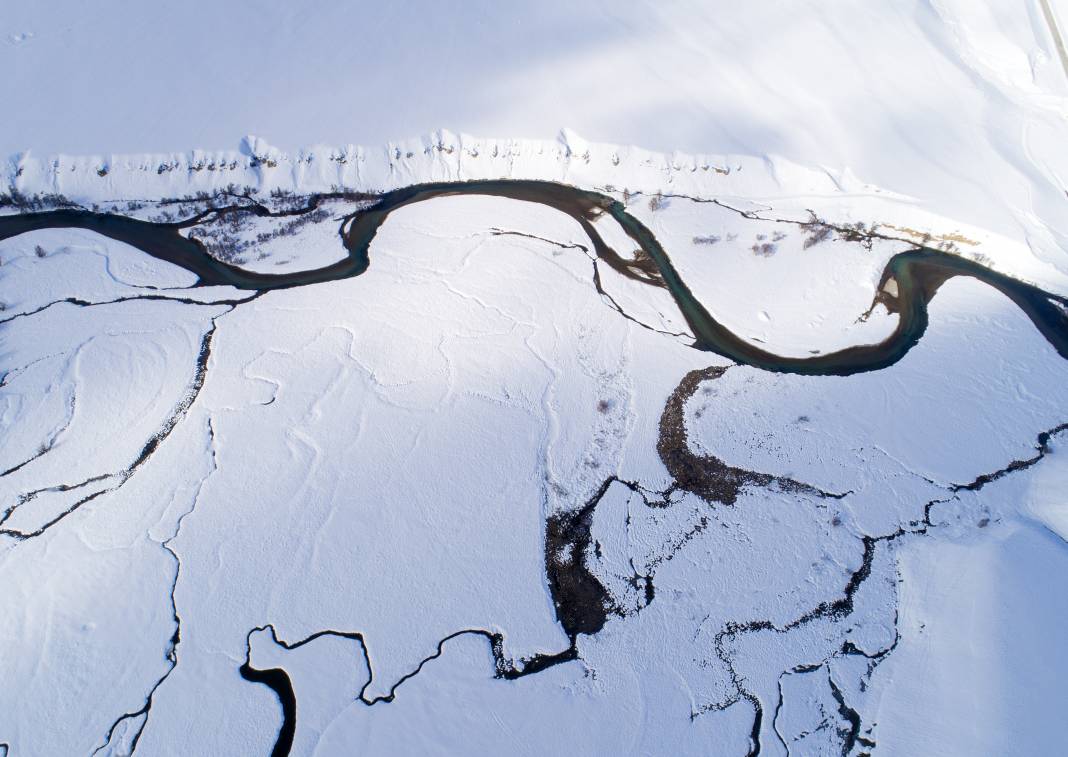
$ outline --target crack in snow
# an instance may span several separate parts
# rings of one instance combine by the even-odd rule
[[[110,478],[116,478],[118,483],[93,493],[77,501],[64,511],[53,517],[32,531],[6,528],[0,528],[0,535],[14,538],[16,544],[41,535],[84,505],[100,496],[121,488],[151,456],[161,443],[166,440],[177,425],[186,415],[199,394],[207,375],[212,340],[217,329],[217,319],[233,311],[234,305],[228,310],[211,318],[211,325],[202,338],[193,378],[186,392],[159,429],[146,443],[134,461],[126,469],[114,473],[98,475],[75,485],[63,485],[28,493],[19,498],[19,502],[7,509],[0,523],[6,522],[18,507],[46,490],[67,491],[80,488],[94,482]]]
[[[178,662],[178,649],[181,639],[181,619],[178,611],[175,594],[181,573],[181,560],[177,552],[171,547],[171,543],[178,537],[183,521],[195,511],[205,482],[218,468],[215,447],[214,425],[209,415],[207,422],[211,466],[198,488],[191,506],[177,518],[173,534],[160,542],[160,546],[169,554],[174,563],[174,577],[170,588],[169,595],[174,631],[169,641],[165,654],[170,664],[168,668],[149,690],[142,707],[135,711],[124,713],[115,720],[107,731],[102,744],[92,753],[94,756],[110,745],[119,726],[125,722],[142,719],[141,724],[136,726],[128,754],[133,755],[147,725],[156,692],[159,688],[176,669]]]
[[[695,717],[705,712],[722,710],[744,699],[753,705],[756,713],[754,733],[759,733],[759,723],[763,715],[763,709],[757,697],[745,687],[743,679],[734,666],[733,656],[726,648],[726,641],[740,635],[763,631],[785,634],[798,627],[820,619],[839,621],[853,614],[855,594],[870,576],[876,547],[881,542],[891,543],[901,537],[924,535],[939,525],[931,521],[931,509],[953,498],[930,500],[924,507],[924,520],[910,523],[910,529],[902,528],[880,536],[862,535],[863,552],[861,565],[850,575],[842,595],[838,599],[824,601],[788,624],[779,626],[767,620],[756,620],[743,623],[729,621],[715,636],[714,647],[717,657],[725,664],[736,693],[723,702],[703,707],[691,715]],[[1049,443],[1052,438],[1068,429],[1068,422],[1038,434],[1036,448],[1038,455],[1021,461],[1014,461],[1000,470],[980,476],[970,484],[956,486],[953,491],[980,489],[991,481],[1034,466],[1049,453]],[[835,653],[820,662],[820,666],[840,655],[862,655],[870,660],[866,676],[870,677],[876,665],[893,652],[900,640],[897,612],[895,608],[894,630],[895,640],[887,647],[874,653],[866,652],[847,639]],[[845,704],[844,698],[838,703],[844,715],[847,710],[852,727],[848,734],[849,748],[842,751],[844,756],[857,745],[874,747],[874,742],[860,735],[859,714],[853,722],[854,711]],[[759,754],[760,745],[758,737],[753,743],[751,754]],[[832,692],[837,691],[836,700],[842,693],[832,680]]]

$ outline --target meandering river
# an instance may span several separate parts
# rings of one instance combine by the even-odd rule
[[[607,195],[562,184],[530,180],[489,180],[412,185],[376,196],[370,205],[348,216],[338,230],[347,255],[339,261],[317,269],[286,273],[256,273],[213,258],[199,241],[179,233],[214,213],[247,212],[270,215],[263,206],[234,206],[210,211],[174,224],[143,221],[120,215],[68,209],[0,216],[0,240],[38,229],[77,227],[87,229],[131,245],[156,258],[179,266],[198,276],[199,285],[227,285],[246,290],[268,290],[310,285],[362,275],[371,264],[370,249],[378,230],[395,209],[442,196],[488,195],[538,203],[561,211],[577,221],[589,237],[596,256],[620,274],[649,285],[667,288],[696,338],[694,347],[716,353],[733,361],[771,371],[815,375],[845,375],[884,368],[901,359],[920,339],[928,326],[927,306],[942,283],[955,276],[971,276],[1002,292],[1014,302],[1062,357],[1068,358],[1068,300],[950,253],[920,247],[891,257],[881,280],[896,282],[897,296],[883,300],[900,316],[894,333],[878,344],[853,346],[839,351],[802,358],[780,356],[745,341],[720,324],[690,290],[672,264],[670,257],[650,230],[626,210],[625,204]],[[633,258],[621,254],[605,242],[592,222],[601,214],[610,214],[641,252]],[[306,210],[313,210],[324,196],[310,196]]]

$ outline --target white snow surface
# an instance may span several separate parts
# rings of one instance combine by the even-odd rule
[[[685,372],[728,362],[694,349],[668,294],[599,267],[605,298],[594,290],[588,241],[575,221],[542,205],[498,198],[443,197],[396,210],[374,239],[369,271],[356,278],[250,296],[223,286],[201,294],[183,273],[91,232],[39,231],[5,241],[3,290],[15,313],[3,327],[4,520],[4,615],[5,681],[2,730],[10,754],[105,753],[223,753],[238,742],[254,753],[271,751],[281,712],[268,690],[240,678],[239,665],[287,670],[299,705],[292,754],[391,753],[609,753],[742,754],[748,750],[758,704],[761,749],[776,754],[863,748],[843,712],[857,712],[862,736],[885,754],[916,749],[911,702],[894,681],[916,681],[918,615],[941,613],[944,600],[917,577],[939,569],[897,562],[897,545],[949,544],[967,561],[987,528],[1064,529],[1060,434],[1052,435],[1045,458],[972,491],[952,488],[1034,456],[1039,433],[1064,422],[1066,366],[1008,299],[970,278],[949,280],[931,302],[929,331],[901,361],[885,370],[846,377],[799,377],[734,366],[700,386],[685,407],[690,449],[741,467],[793,478],[835,495],[752,485],[728,508],[676,490],[656,451],[661,412]],[[795,224],[750,219],[712,203],[632,196],[629,207],[656,231],[694,291],[736,329],[758,324],[768,345],[799,353],[880,339],[886,325],[854,323],[896,242],[867,246],[833,236],[807,248]],[[579,659],[512,681],[496,679],[487,634],[499,634],[505,663],[568,648],[545,580],[545,520],[587,503],[613,474],[593,513],[584,561],[618,608],[600,633],[575,639]],[[1019,719],[987,717],[969,740],[925,730],[949,755],[1017,738]],[[318,261],[336,255],[338,220],[332,215],[275,242]],[[943,690],[974,666],[954,651],[961,633],[946,621],[934,623]],[[618,248],[626,241],[611,219],[596,226]],[[821,283],[836,293],[851,283],[858,294],[821,300]],[[753,254],[758,233],[778,246],[772,254]],[[825,313],[820,324],[795,322],[807,307]],[[1054,561],[1064,543],[1049,535],[1043,548]],[[195,376],[206,339],[210,348],[200,386]],[[107,698],[77,695],[106,681]],[[40,739],[40,717],[63,722]],[[140,464],[137,455],[152,437],[161,441]],[[1057,735],[1023,735],[1048,745]]]
[[[444,11],[432,3],[324,2],[308,7],[193,1],[166,10],[115,0],[88,4],[65,0],[47,3],[7,3],[0,10],[0,60],[6,72],[0,92],[17,114],[0,125],[0,156],[32,151],[47,166],[56,157],[68,173],[72,155],[95,154],[86,169],[109,167],[113,178],[132,152],[152,154],[151,169],[170,160],[188,163],[190,146],[202,147],[205,166],[248,131],[275,140],[290,157],[319,140],[349,150],[350,168],[373,146],[445,127],[457,133],[550,140],[567,125],[593,142],[640,146],[665,153],[756,155],[781,175],[795,171],[781,157],[817,169],[829,185],[863,181],[925,201],[939,214],[1020,239],[1066,271],[1062,250],[1068,233],[1064,191],[1068,160],[1063,148],[1068,80],[1039,0],[917,0],[888,4],[845,0],[824,4],[673,2],[503,4],[477,0]],[[1063,0],[1051,4],[1064,25]]]
[[[1060,676],[1068,664],[1068,652],[1063,643],[1063,626],[1068,613],[1068,555],[1060,538],[1034,525],[1011,523],[962,543],[940,539],[915,543],[900,555],[902,643],[874,682],[886,692],[876,711],[883,749],[890,754],[1056,754],[1064,749],[1063,735],[1050,725],[1061,716],[1063,697],[1036,695],[1061,690]],[[1003,693],[1031,691],[1036,696],[1007,696]]]
[[[1055,754],[1068,751],[1061,715],[1065,674],[1068,366],[1011,300],[973,279],[949,279],[930,303],[928,332],[897,364],[847,377],[769,373],[699,350],[669,293],[622,276],[595,258],[579,223],[543,205],[498,198],[451,196],[397,209],[376,235],[362,276],[262,293],[196,285],[196,276],[117,241],[77,228],[33,231],[0,242],[0,755],[271,754],[283,723],[280,699],[239,671],[285,670],[297,702],[291,754],[753,754]],[[774,354],[802,357],[885,340],[898,318],[874,301],[888,259],[925,242],[1060,295],[1068,294],[1067,74],[1049,18],[1064,32],[1065,0],[798,3],[463,4],[187,4],[168,10],[110,0],[88,5],[65,1],[0,7],[0,91],[11,112],[0,126],[0,195],[57,199],[153,221],[189,217],[213,201],[288,207],[313,192],[377,192],[421,182],[542,178],[615,196],[654,233],[697,298],[735,335]],[[264,274],[316,269],[344,257],[338,225],[364,201],[349,194],[292,228],[286,218],[245,217],[212,253]],[[681,409],[688,453],[777,480],[740,486],[732,502],[708,501],[679,485],[663,461],[661,419],[689,371],[724,368],[698,384]],[[580,561],[610,604],[602,630],[568,639],[547,571],[548,525],[587,508],[588,542],[548,555],[549,562]],[[575,658],[517,679],[494,675],[573,648]],[[594,226],[625,257],[635,245],[609,216]],[[851,242],[841,229],[859,223],[878,238]],[[209,221],[182,232],[205,239],[226,224]],[[840,230],[814,237],[814,218]]]

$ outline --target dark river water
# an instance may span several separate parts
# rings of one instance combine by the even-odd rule
[[[566,213],[583,227],[599,260],[630,279],[668,289],[696,338],[695,348],[714,352],[739,363],[771,371],[815,375],[845,375],[884,368],[901,359],[919,340],[928,326],[927,306],[941,284],[953,276],[970,276],[1004,293],[1025,313],[1038,330],[1063,357],[1068,358],[1068,301],[953,254],[922,248],[896,254],[888,263],[882,280],[894,279],[899,293],[884,302],[900,316],[896,330],[880,344],[854,346],[835,352],[804,357],[785,357],[772,354],[735,335],[715,319],[684,282],[654,234],[617,200],[603,194],[551,182],[515,180],[491,180],[413,185],[377,196],[371,205],[346,218],[339,233],[347,254],[342,260],[315,270],[278,274],[250,272],[211,257],[199,241],[182,236],[179,232],[201,218],[175,223],[152,223],[119,215],[68,209],[0,216],[0,239],[39,229],[76,227],[87,229],[131,245],[152,256],[180,266],[198,276],[200,285],[227,285],[246,290],[269,290],[316,284],[362,275],[371,264],[369,251],[377,231],[395,209],[441,196],[489,195],[539,203]],[[591,221],[605,212],[613,217],[635,244],[637,256],[612,249],[602,238]],[[228,211],[268,213],[266,209],[236,206]],[[311,197],[308,208],[315,208],[318,198]]]

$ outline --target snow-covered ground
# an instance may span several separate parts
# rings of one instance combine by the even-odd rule
[[[663,289],[636,284],[601,264],[599,296],[587,238],[573,219],[539,204],[498,198],[445,197],[397,210],[379,231],[362,277],[256,295],[227,288],[189,289],[189,276],[118,242],[81,231],[38,230],[1,243],[6,323],[3,569],[9,610],[3,630],[7,678],[34,684],[4,688],[5,737],[14,754],[138,750],[215,754],[238,740],[258,752],[273,748],[279,715],[269,691],[241,679],[239,665],[286,669],[299,705],[292,753],[389,752],[391,744],[435,752],[610,752],[739,753],[754,739],[768,752],[815,744],[862,747],[907,717],[897,685],[911,664],[916,624],[899,620],[896,547],[949,543],[967,560],[979,529],[1034,517],[1062,529],[1053,440],[1038,437],[1063,422],[1068,366],[1008,299],[972,279],[946,282],[932,303],[929,332],[904,359],[885,371],[807,379],[735,366],[697,383],[681,407],[691,453],[801,483],[742,486],[733,505],[716,504],[678,487],[657,450],[682,375],[725,360],[692,349],[674,304]],[[806,248],[796,226],[753,220],[708,202],[640,198],[629,204],[657,232],[694,291],[731,325],[748,323],[756,302],[767,300],[764,343],[794,353],[849,344],[889,251],[832,235]],[[609,600],[604,630],[575,639],[576,659],[511,682],[494,679],[494,670],[569,649],[546,584],[546,523],[593,503],[588,542],[573,547]],[[338,219],[331,213],[273,241],[298,269],[338,255]],[[819,297],[840,275],[860,293],[828,304]],[[776,307],[826,315],[802,329]],[[41,712],[62,716],[64,727],[37,737]],[[1010,717],[976,739],[1013,739]],[[93,681],[108,682],[109,699],[77,697]],[[931,600],[910,582],[908,605],[920,614]],[[603,219],[597,229],[622,251],[625,237]],[[874,670],[905,650],[892,678]],[[241,233],[268,232],[276,221],[263,218]],[[1007,469],[988,489],[970,485]],[[754,252],[760,234],[776,249]]]
[[[881,747],[891,754],[1057,754],[1064,750],[1064,735],[1051,725],[1061,717],[1063,697],[1057,696],[1068,661],[1062,630],[1068,610],[1068,560],[1062,539],[1033,525],[1012,523],[962,542],[939,539],[913,545],[900,555],[902,642],[874,683],[886,692],[874,715],[880,723]]]
[[[556,0],[518,6],[481,0],[444,10],[436,3],[317,2],[314,11],[287,4],[188,2],[167,10],[119,0],[88,4],[65,0],[47,3],[7,3],[0,11],[0,94],[12,110],[0,132],[0,156],[28,150],[45,159],[53,153],[102,155],[232,148],[243,133],[261,134],[291,153],[315,143],[375,145],[444,128],[484,136],[551,139],[565,125],[593,140],[671,152],[779,156],[839,173],[845,169],[877,186],[921,199],[938,213],[1025,240],[1044,254],[1053,255],[1068,235],[1064,193],[1068,160],[1062,146],[1068,80],[1038,0],[864,2],[710,3],[699,0],[572,3]],[[1063,0],[1049,0],[1062,21],[1068,14]]]
[[[580,222],[545,205],[498,197],[448,195],[394,210],[372,241],[365,274],[271,291],[196,286],[196,275],[94,231],[50,227],[0,241],[0,756],[71,754],[629,754],[1058,754],[1068,747],[1058,721],[1068,664],[1062,642],[1068,527],[1068,364],[1013,301],[974,278],[949,279],[929,304],[930,325],[916,346],[888,369],[839,377],[768,373],[695,348],[686,319],[667,290],[623,276],[597,257]],[[568,5],[317,4],[314,12],[292,6],[189,3],[171,12],[121,2],[10,4],[0,9],[1,94],[18,115],[0,124],[2,215],[73,205],[162,223],[231,203],[294,211],[316,192],[333,194],[308,213],[209,215],[181,231],[218,259],[259,273],[294,274],[343,260],[342,221],[378,192],[415,183],[493,178],[551,180],[607,193],[652,231],[699,302],[750,346],[801,358],[887,339],[899,318],[876,301],[888,260],[922,243],[1068,296],[1067,76],[1049,23],[1068,17],[1064,0],[897,4],[644,3]],[[625,259],[637,245],[607,213],[592,226]],[[255,677],[283,670],[280,697]]]

